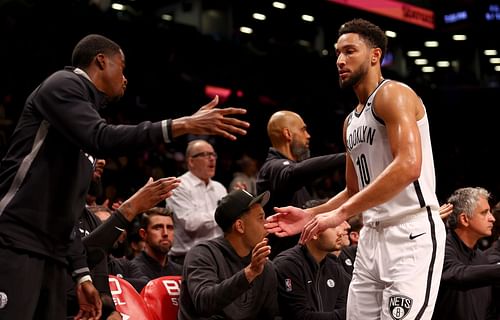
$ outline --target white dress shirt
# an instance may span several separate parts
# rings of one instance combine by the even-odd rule
[[[211,179],[208,184],[188,171],[180,177],[181,183],[173,192],[173,195],[167,199],[167,204],[173,209],[174,225],[174,240],[169,255],[178,256],[184,255],[198,242],[215,238],[224,234],[214,219],[214,214],[218,201],[227,194],[226,188],[220,183]]]

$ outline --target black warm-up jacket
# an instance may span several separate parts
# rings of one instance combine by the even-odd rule
[[[500,285],[500,264],[491,264],[484,252],[476,248],[472,249],[466,246],[454,231],[449,231],[446,241],[445,257],[442,277],[433,317],[436,320],[473,320],[496,319],[494,316],[494,306],[499,302],[492,299],[492,293],[493,285]]]
[[[143,122],[137,125],[109,125],[98,113],[99,108],[105,105],[106,97],[85,76],[76,74],[73,68],[69,67],[53,74],[41,83],[29,96],[12,137],[10,146],[0,165],[0,246],[18,249],[53,258],[65,263],[71,241],[72,232],[77,220],[82,214],[93,171],[93,166],[86,153],[98,158],[128,152],[132,149],[143,149],[164,142],[162,123]]]
[[[335,320],[346,319],[346,310],[347,296],[350,278],[341,265],[337,262],[336,257],[329,254],[319,263],[311,256],[306,246],[302,245],[297,245],[275,256],[273,261],[278,275],[278,299],[281,317],[288,320],[307,320],[324,319]]]
[[[309,190],[312,182],[321,177],[326,176],[345,165],[345,153],[332,154],[314,157],[298,162],[296,162],[287,158],[273,147],[270,147],[267,157],[258,174],[256,183],[257,189],[257,194],[267,191],[271,192],[271,197],[268,202],[264,207],[266,217],[274,214],[274,207],[293,206],[303,208],[309,200],[313,200],[313,196]],[[270,245],[273,249],[270,257],[273,258],[279,253],[298,244],[299,235],[279,238],[272,234],[268,236]]]

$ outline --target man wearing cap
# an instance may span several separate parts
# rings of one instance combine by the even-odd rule
[[[225,236],[198,243],[187,253],[183,269],[178,320],[193,319],[213,319],[217,318],[232,319],[273,319],[278,315],[277,298],[277,284],[275,268],[268,258],[272,249],[267,245],[266,232],[264,227],[265,217],[263,207],[269,199],[270,193],[266,191],[255,197],[243,189],[238,189],[231,192],[220,200],[215,212],[215,220],[224,232]]]

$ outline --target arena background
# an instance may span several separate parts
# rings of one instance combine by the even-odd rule
[[[384,67],[384,77],[405,81],[422,97],[429,113],[436,169],[438,196],[442,202],[455,188],[463,186],[483,186],[493,192],[497,200],[500,195],[500,167],[497,160],[500,86],[500,73],[490,59],[500,55],[486,56],[484,50],[495,49],[500,53],[500,0],[468,1],[407,1],[407,4],[433,11],[435,28],[428,28],[326,0],[287,0],[285,9],[274,9],[272,1],[186,0],[182,1],[136,0],[121,1],[124,10],[120,10],[109,0],[21,1],[0,1],[0,157],[4,154],[8,140],[27,96],[46,76],[70,63],[71,51],[76,42],[87,33],[100,33],[110,37],[122,46],[126,55],[129,87],[123,99],[102,112],[113,123],[136,123],[143,120],[157,120],[191,114],[208,101],[215,90],[223,95],[221,106],[240,106],[248,109],[248,114],[242,117],[253,125],[247,135],[234,142],[212,137],[216,151],[220,154],[216,180],[227,183],[234,168],[234,161],[246,152],[263,162],[269,146],[265,124],[272,113],[280,109],[290,109],[302,115],[312,135],[311,150],[313,155],[342,151],[342,122],[356,100],[351,90],[339,90],[335,63],[334,44],[338,27],[343,22],[356,17],[366,18],[398,34],[389,40],[389,54]],[[112,166],[105,178],[120,186],[119,191],[125,196],[144,183],[145,176],[152,170],[140,170],[151,154],[126,154],[135,169],[114,172]],[[182,171],[176,162],[184,151],[187,136],[161,152],[172,156],[163,171],[166,175],[177,174]],[[419,50],[435,72],[427,73],[406,53],[410,50]],[[425,48],[424,41],[439,40],[439,48]],[[452,41],[453,34],[467,35],[465,41]],[[313,22],[301,20],[302,13],[315,17]],[[254,12],[267,16],[263,21],[252,18]],[[449,67],[437,67],[437,61],[449,61]],[[253,28],[251,35],[240,31],[243,26]]]

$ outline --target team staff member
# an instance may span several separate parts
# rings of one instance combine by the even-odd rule
[[[446,233],[444,224],[439,215],[439,205],[435,191],[435,172],[429,126],[426,109],[419,96],[405,84],[382,78],[381,64],[387,45],[387,37],[379,27],[364,19],[355,19],[340,25],[336,48],[339,83],[342,88],[353,88],[359,102],[344,121],[344,141],[348,156],[346,162],[346,188],[323,205],[304,210],[292,207],[278,208],[278,214],[270,219],[267,226],[270,232],[276,232],[280,235],[295,234],[302,231],[301,243],[321,232],[361,213],[363,218],[363,230],[360,236],[348,297],[347,316],[348,320],[383,319],[430,319],[435,305],[443,264]]]
[[[477,244],[480,239],[491,235],[491,231],[495,220],[490,210],[489,199],[491,194],[485,189],[468,187],[455,190],[447,202],[453,205],[453,210],[448,219],[449,231],[446,241],[446,248],[443,272],[433,319],[438,320],[473,320],[496,319],[494,315],[499,304],[498,300],[493,299],[492,285],[500,286],[500,264],[489,263],[487,254],[477,248]]]
[[[310,157],[309,143],[310,137],[303,119],[297,113],[285,110],[281,110],[273,114],[268,121],[267,132],[272,145],[269,149],[267,157],[257,174],[257,195],[267,190],[274,196],[264,208],[267,216],[273,213],[273,208],[282,206],[291,205],[303,208],[313,197],[310,191],[310,184],[315,180],[331,173],[345,165],[345,153],[333,154],[314,157]],[[271,234],[268,238],[273,249],[271,255],[271,259],[281,252],[294,246],[298,243],[299,237],[295,236],[284,238],[279,238]]]
[[[174,138],[183,134],[217,134],[235,140],[234,134],[244,134],[248,123],[225,116],[245,113],[243,109],[216,109],[217,97],[190,116],[156,122],[145,121],[137,125],[109,125],[97,112],[108,103],[123,96],[127,85],[127,80],[123,73],[125,66],[125,56],[119,45],[107,38],[99,35],[90,35],[83,38],[74,48],[72,56],[72,66],[56,72],[43,81],[29,96],[12,137],[7,153],[0,165],[0,279],[0,293],[3,302],[0,306],[0,319],[63,319],[65,314],[65,302],[64,278],[66,270],[66,256],[73,228],[85,205],[85,199],[94,168],[84,153],[97,157],[128,152],[133,149],[152,147],[161,143],[168,143]],[[81,278],[80,268],[75,270],[75,277],[84,283],[84,295],[91,300],[83,306],[90,317],[100,316],[100,301],[94,300],[95,288],[91,291],[89,277]]]

